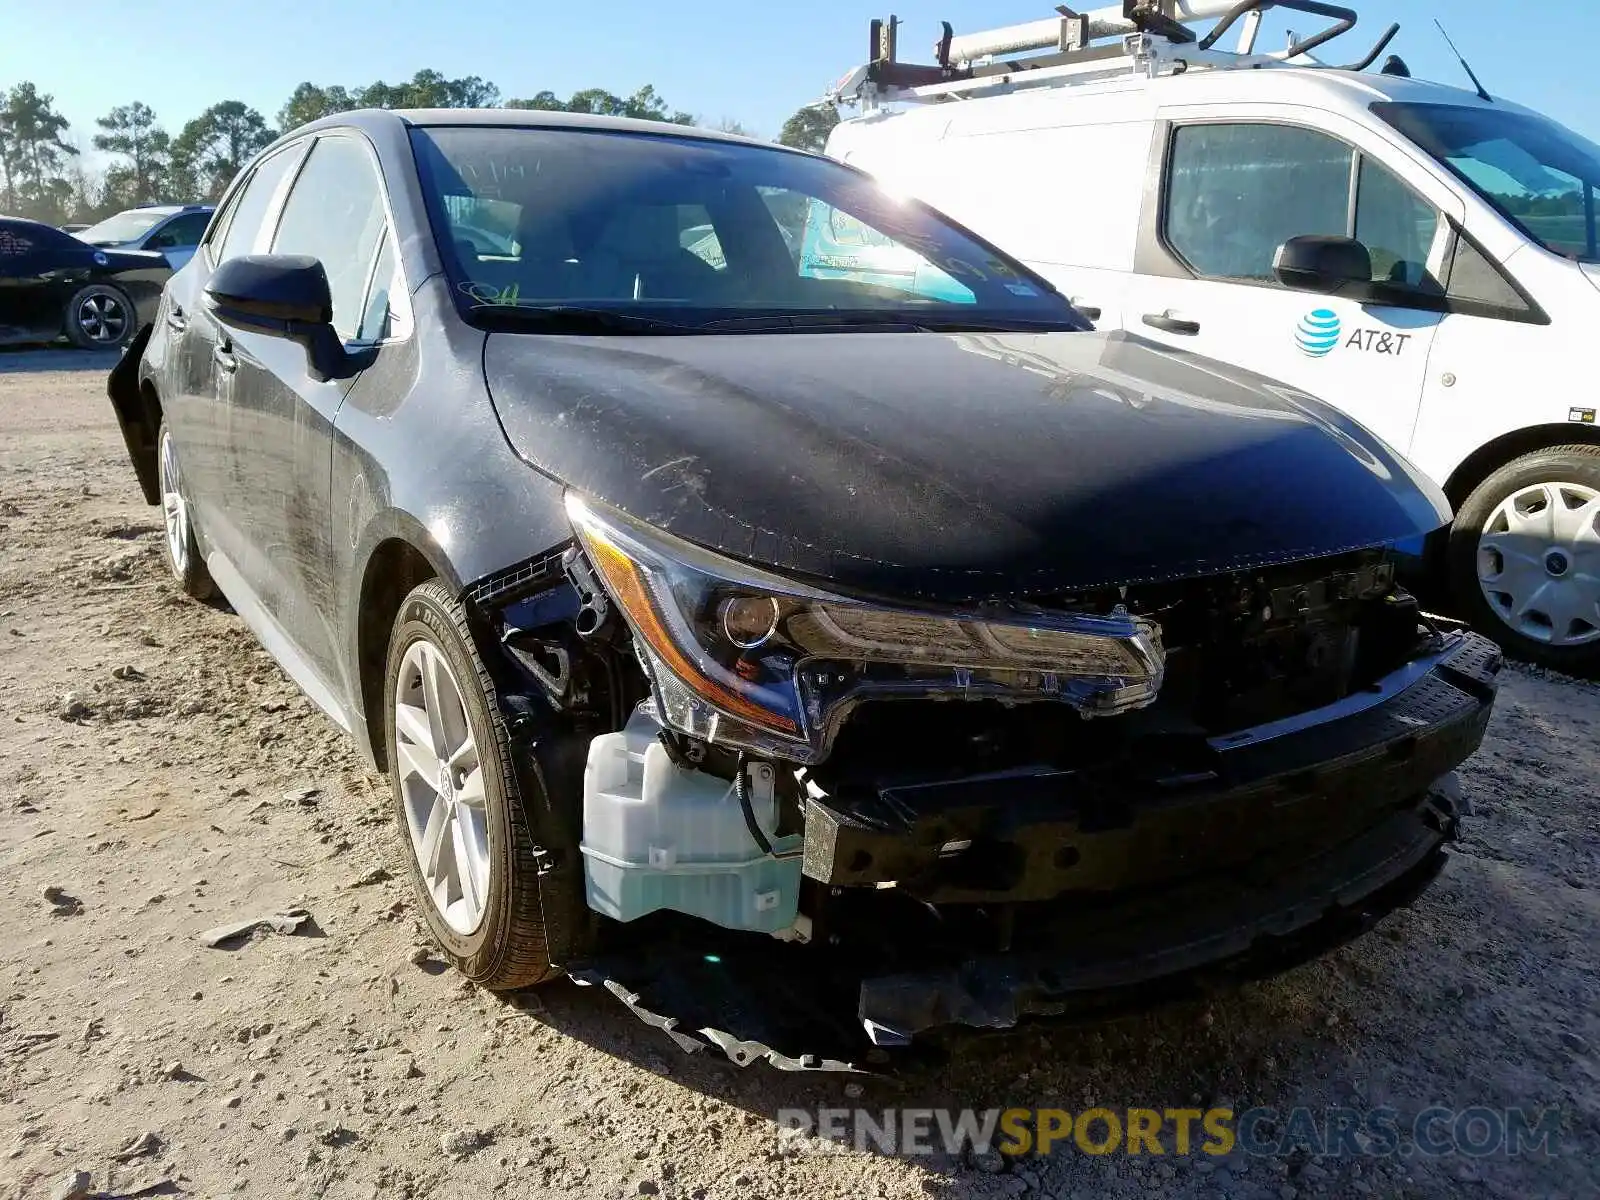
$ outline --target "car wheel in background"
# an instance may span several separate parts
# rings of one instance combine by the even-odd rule
[[[471,980],[496,991],[531,986],[560,974],[549,955],[538,865],[541,850],[527,814],[539,807],[534,798],[523,804],[504,719],[495,700],[494,685],[470,637],[465,610],[438,581],[418,585],[403,601],[390,641],[384,693],[386,746],[396,814],[407,849],[410,874],[431,931],[451,963]],[[566,897],[543,897],[552,904]]]
[[[1450,535],[1449,563],[1453,593],[1481,631],[1498,640],[1511,655],[1572,673],[1589,673],[1600,667],[1600,446],[1567,445],[1530,453],[1502,467],[1476,488],[1458,510]]]
[[[77,346],[87,349],[112,349],[121,347],[131,340],[137,328],[135,309],[126,295],[115,287],[103,284],[92,284],[77,291],[68,302],[64,316],[63,327],[68,338]]]
[[[158,483],[165,528],[165,545],[167,562],[182,591],[196,600],[210,600],[216,589],[198,549],[191,521],[190,505],[185,493],[174,440],[164,419],[158,433]]]

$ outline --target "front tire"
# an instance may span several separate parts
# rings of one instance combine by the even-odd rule
[[[1591,673],[1600,667],[1600,445],[1567,445],[1534,452],[1509,462],[1475,489],[1459,509],[1448,540],[1452,592],[1480,631],[1500,641],[1509,654],[1569,673]]]
[[[534,986],[562,973],[551,960],[542,905],[539,852],[518,785],[509,736],[492,681],[472,641],[464,609],[438,581],[429,581],[414,589],[402,603],[391,638],[385,678],[385,732],[396,817],[408,851],[409,873],[432,934],[451,963],[472,981],[495,991]]]
[[[91,284],[77,291],[68,302],[63,319],[63,328],[68,338],[79,348],[109,350],[125,346],[137,331],[136,310],[126,294],[114,286],[103,284]]]

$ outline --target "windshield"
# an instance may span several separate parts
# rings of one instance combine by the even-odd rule
[[[857,171],[823,159],[735,143],[608,131],[503,127],[432,127],[411,132],[434,230],[462,313],[469,320],[548,329],[556,316],[606,317],[605,331],[664,332],[691,329],[783,329],[825,323],[837,328],[881,328],[890,325],[1082,329],[1084,322],[1044,281],[915,202],[897,198]]]
[[[1547,250],[1583,262],[1600,262],[1596,223],[1596,189],[1600,187],[1600,147],[1543,116],[1477,107],[1409,104],[1378,104],[1373,110],[1438,160]]]
[[[116,245],[140,239],[154,227],[168,218],[169,213],[131,210],[116,214],[73,235],[91,244],[105,246]]]

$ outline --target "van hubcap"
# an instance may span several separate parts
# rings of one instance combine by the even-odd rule
[[[451,929],[469,935],[481,924],[489,887],[490,860],[484,775],[460,688],[442,652],[430,642],[419,639],[408,648],[402,660],[393,700],[401,798],[411,842],[429,898]]]
[[[1555,647],[1579,646],[1600,640],[1600,492],[1581,484],[1555,482],[1530,485],[1510,495],[1495,509],[1480,534],[1477,563],[1480,586],[1489,605],[1507,626],[1530,639]]]

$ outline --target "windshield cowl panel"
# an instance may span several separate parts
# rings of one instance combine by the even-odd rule
[[[1089,326],[1049,284],[1025,267],[916,202],[893,196],[861,172],[831,161],[781,150],[681,136],[505,126],[430,126],[411,131],[419,175],[455,305],[469,323],[508,332],[636,333],[733,332],[749,321],[765,332],[797,332],[823,324],[858,332],[898,322],[905,327],[1036,328],[1083,329]]]
[[[1597,226],[1597,193],[1600,189],[1600,147],[1550,119],[1530,112],[1463,105],[1380,103],[1373,106],[1374,113],[1400,131],[1538,245],[1555,254],[1581,263],[1600,263],[1600,230]]]

